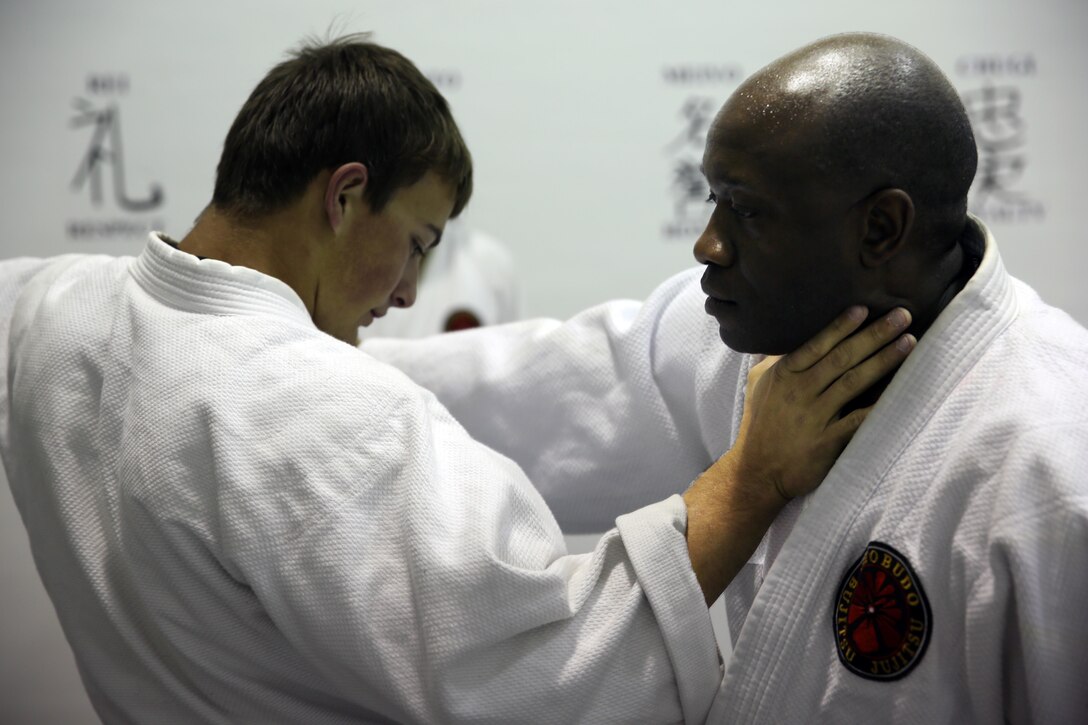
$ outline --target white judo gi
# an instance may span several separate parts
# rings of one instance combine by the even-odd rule
[[[435,399],[396,370],[316,330],[302,302],[286,284],[252,270],[190,256],[153,237],[139,258],[76,256],[0,263],[0,455],[40,570],[97,713],[107,722],[504,722],[696,722],[704,720],[723,675],[707,610],[687,557],[684,502],[676,495],[622,517],[591,554],[566,557],[561,532],[541,497],[514,463],[471,439]],[[674,480],[660,490],[679,489],[687,480]]]
[[[974,276],[928,330],[818,490],[786,507],[725,595],[734,652],[708,721],[731,723],[913,723],[1088,722],[1088,341],[1088,332],[1005,272],[990,233],[975,219],[974,232],[986,246]],[[661,498],[665,470],[693,476],[728,448],[736,434],[749,358],[723,348],[713,319],[705,314],[697,269],[669,279],[642,305],[620,301],[593,309],[564,323],[533,321],[410,343],[372,341],[362,348],[399,366],[435,392],[475,437],[520,461],[566,529],[588,531],[605,526],[615,512]]]

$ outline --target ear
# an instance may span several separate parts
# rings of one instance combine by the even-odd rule
[[[905,248],[905,244],[911,232],[915,216],[914,204],[909,194],[902,189],[888,188],[875,192],[863,202],[864,215],[864,234],[861,249],[861,263],[868,268],[874,268],[884,264]]]
[[[353,162],[339,166],[333,170],[326,185],[324,197],[324,207],[327,219],[334,232],[339,229],[344,220],[349,208],[349,204],[363,202],[363,195],[368,179],[368,170],[364,164],[357,162]]]

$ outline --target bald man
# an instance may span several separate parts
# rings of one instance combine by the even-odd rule
[[[992,234],[965,206],[978,159],[970,125],[957,93],[935,64],[917,49],[887,36],[850,34],[821,39],[770,64],[749,78],[725,103],[709,131],[703,162],[714,211],[694,250],[703,267],[670,278],[641,305],[613,302],[563,322],[535,321],[413,343],[371,342],[362,348],[401,367],[438,396],[475,436],[523,464],[567,531],[602,530],[618,513],[661,497],[662,471],[685,472],[692,478],[729,447],[740,422],[746,372],[760,354],[780,353],[802,342],[849,302],[864,301],[875,316],[899,304],[911,311],[918,348],[887,384],[876,407],[816,493],[787,505],[725,594],[733,647],[710,722],[769,723],[850,722],[1088,722],[1088,621],[1081,602],[1088,600],[1088,332],[1005,272]]]

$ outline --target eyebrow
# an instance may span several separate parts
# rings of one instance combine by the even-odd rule
[[[727,174],[724,174],[721,179],[714,182],[721,186],[733,189],[737,189],[752,194],[758,194],[758,192],[750,185],[731,177]],[[709,184],[710,180],[703,164],[699,163],[699,171]]]

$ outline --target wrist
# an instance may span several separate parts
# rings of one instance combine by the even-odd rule
[[[731,509],[745,512],[749,515],[767,515],[772,519],[793,498],[786,493],[780,476],[764,467],[750,465],[735,449],[724,454],[717,464],[707,471],[721,488],[721,495]]]

